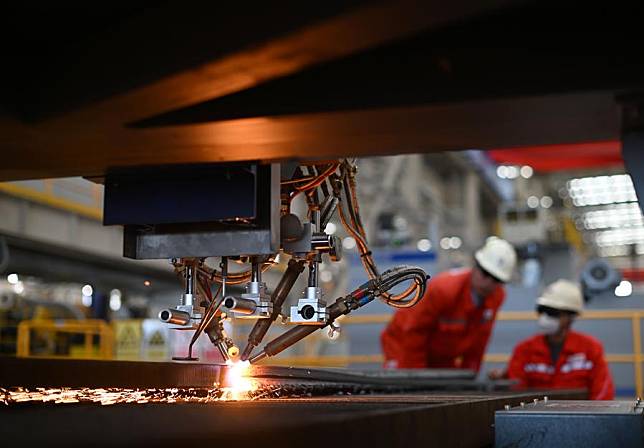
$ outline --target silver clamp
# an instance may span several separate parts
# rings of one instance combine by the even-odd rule
[[[252,281],[247,284],[245,292],[238,298],[231,296],[225,298],[223,305],[235,318],[245,319],[270,318],[273,311],[273,305],[270,300],[270,296],[266,293],[266,285],[262,282]]]
[[[328,319],[328,313],[326,308],[326,304],[322,299],[321,289],[317,287],[308,286],[304,298],[298,300],[298,304],[290,307],[290,324],[309,325],[325,325]]]

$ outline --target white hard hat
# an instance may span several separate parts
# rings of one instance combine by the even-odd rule
[[[548,286],[537,300],[537,305],[541,305],[556,309],[581,313],[583,309],[583,296],[580,287],[575,283],[564,279],[560,279]]]
[[[503,282],[508,282],[511,278],[516,262],[516,253],[512,245],[506,241],[493,235],[492,237],[487,238],[485,245],[475,252],[475,258],[480,267],[485,271]]]

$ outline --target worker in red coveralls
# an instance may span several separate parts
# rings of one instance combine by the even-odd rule
[[[589,398],[595,400],[611,400],[614,396],[614,388],[610,372],[604,358],[602,345],[596,338],[570,330],[574,319],[583,311],[583,299],[581,290],[576,284],[566,280],[559,280],[546,288],[537,301],[538,322],[540,333],[521,342],[515,347],[506,376],[520,381],[519,387],[544,389],[563,388],[586,388],[589,392]]]
[[[451,271],[439,274],[429,281],[425,295],[415,307],[398,310],[380,337],[385,359],[385,367],[394,368],[464,368],[478,371],[493,327],[497,312],[505,297],[503,284],[511,279],[516,262],[516,253],[511,244],[497,237],[490,237],[474,256],[475,264],[474,268]]]

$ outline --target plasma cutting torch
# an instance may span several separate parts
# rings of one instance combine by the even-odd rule
[[[361,307],[377,297],[396,309],[413,306],[424,294],[427,276],[421,269],[403,266],[380,273],[373,259],[360,216],[355,183],[357,168],[354,160],[343,159],[297,164],[269,164],[253,163],[139,168],[108,173],[105,180],[104,223],[124,225],[124,256],[137,259],[168,258],[185,286],[178,305],[159,312],[159,319],[178,330],[195,330],[186,355],[175,359],[194,361],[193,346],[201,334],[206,334],[225,360],[237,360],[241,351],[224,331],[223,322],[229,318],[256,320],[240,359],[255,362],[278,353],[320,328],[331,326],[338,317]],[[347,234],[355,239],[362,263],[369,280],[356,290],[327,306],[318,279],[323,256],[333,262],[342,259],[340,238],[325,231],[333,216],[338,216]],[[279,252],[291,256],[288,266],[277,286],[270,294],[262,277],[264,272],[273,266]],[[271,326],[281,316],[281,320],[295,327],[269,343],[257,355],[252,356],[253,351],[263,340]],[[284,305],[297,279],[308,268],[308,285],[297,303],[284,310]],[[292,203],[296,197],[305,198],[307,208],[306,216],[294,214]],[[250,266],[240,273],[229,270],[229,262]],[[237,295],[229,293],[229,286],[244,285],[244,292]],[[222,257],[217,269],[207,264],[210,257]],[[400,282],[410,284],[404,291],[390,292]]]
[[[274,356],[303,339],[317,330],[331,325],[339,317],[362,307],[398,284],[411,280],[420,288],[421,294],[424,293],[427,278],[425,272],[419,268],[402,266],[385,272],[376,278],[368,281],[346,296],[338,298],[334,303],[327,308],[328,320],[322,327],[317,327],[302,325],[295,327],[266,344],[263,350],[248,360],[252,363],[256,363],[267,357]]]

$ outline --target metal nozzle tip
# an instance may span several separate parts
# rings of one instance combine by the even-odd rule
[[[253,364],[260,361],[268,356],[265,352],[266,351],[262,351],[248,360],[252,364]]]
[[[230,358],[233,359],[237,358],[239,355],[239,348],[236,346],[232,346],[228,348],[227,353]]]
[[[255,346],[249,343],[245,348],[242,353],[241,358],[242,361],[248,360],[248,359],[252,353],[252,352],[255,347]]]

